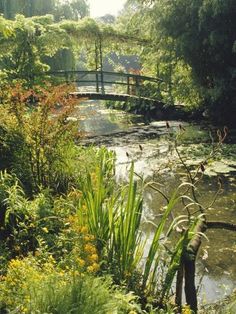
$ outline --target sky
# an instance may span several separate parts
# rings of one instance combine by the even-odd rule
[[[88,0],[88,2],[90,5],[90,16],[94,18],[94,17],[98,17],[103,16],[107,14],[117,15],[122,8],[126,1],[127,0]]]

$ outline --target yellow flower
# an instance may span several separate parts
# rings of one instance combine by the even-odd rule
[[[92,273],[97,272],[100,268],[99,264],[95,263],[91,264],[93,265],[87,267],[87,271],[90,273]]]
[[[93,273],[94,271],[93,266],[89,266],[88,265],[87,270],[89,273]]]
[[[87,234],[85,233],[88,233],[88,228],[85,226],[81,227],[81,231],[80,229],[81,233]]]
[[[95,240],[95,237],[92,235],[86,234],[88,235],[85,235],[83,239],[85,239],[83,240],[87,242]]]
[[[84,267],[85,265],[85,261],[83,259],[79,258],[78,257],[77,261],[80,267]]]
[[[84,241],[89,242],[90,240],[90,239],[89,235],[85,235],[87,236],[84,236],[83,240],[84,238]]]
[[[189,305],[184,305],[186,306],[183,306],[182,310],[182,314],[191,314],[192,312]]]
[[[94,245],[90,243],[86,243],[88,244],[85,244],[84,249],[87,253],[95,254],[96,253],[96,249]]]
[[[99,264],[97,263],[93,263],[93,265],[92,265],[95,272],[99,270],[100,268]]]
[[[92,255],[88,257],[89,261],[93,262],[97,262],[98,260],[98,255],[96,253],[92,254]]]
[[[12,259],[9,264],[9,267],[12,268],[19,268],[22,264],[22,262],[20,260],[16,259]]]
[[[43,227],[42,230],[46,233],[48,233],[49,232],[47,228],[45,227]]]

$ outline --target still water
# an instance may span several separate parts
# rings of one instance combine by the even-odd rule
[[[81,119],[79,124],[81,131],[85,132],[87,144],[103,145],[116,152],[116,170],[117,180],[126,181],[131,161],[135,161],[135,172],[146,179],[158,182],[165,193],[170,194],[184,178],[183,170],[173,149],[173,142],[174,134],[179,131],[179,123],[184,129],[179,149],[183,155],[187,152],[185,160],[190,167],[197,165],[204,159],[204,154],[208,153],[212,144],[212,138],[216,132],[206,125],[200,125],[174,121],[169,121],[170,129],[166,129],[166,121],[155,121],[148,124],[142,117],[114,110],[107,109],[102,102],[94,101],[87,101],[79,105],[78,109]],[[203,303],[209,303],[220,299],[229,294],[236,286],[236,233],[223,230],[208,230],[207,235],[208,240],[204,240],[198,260],[198,272],[199,296]],[[218,188],[218,177],[220,177],[223,184],[223,189],[213,206],[210,207],[207,213],[210,221],[223,221],[236,223],[236,130],[231,130],[223,147],[223,153],[219,155],[218,160],[210,162],[206,167],[205,173],[198,187],[198,194],[202,204],[207,205],[214,196]],[[158,221],[164,202],[160,195],[147,188],[144,195],[145,203],[145,220]],[[151,233],[150,223],[142,227]],[[176,213],[183,214],[180,207]]]

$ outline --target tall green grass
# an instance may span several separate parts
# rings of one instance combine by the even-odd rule
[[[176,204],[178,200],[178,198],[177,189],[173,194],[160,221],[156,229],[151,245],[149,249],[148,255],[145,263],[143,276],[142,283],[143,288],[147,287],[148,280],[150,285],[153,285],[155,280],[157,271],[160,264],[160,245],[161,241],[160,240],[161,236],[163,236],[164,227],[165,227],[168,220],[170,214]]]
[[[30,302],[26,308],[26,313],[53,314],[91,314],[126,313],[133,308],[129,303],[131,296],[123,294],[119,291],[114,289],[110,280],[104,278],[84,277],[80,277],[76,276],[72,281],[68,280],[63,281],[60,277],[56,278],[49,278],[35,286],[32,286],[29,292],[30,298]]]
[[[106,179],[106,161],[103,155],[99,166],[93,174],[94,180],[89,172],[83,186],[83,196],[87,211],[86,217],[90,233],[95,235],[99,242],[99,249],[105,248],[109,265],[119,273],[115,274],[122,280],[134,271],[139,263],[143,253],[143,244],[141,238],[140,226],[142,214],[142,196],[138,192],[137,182],[134,179],[134,169],[133,164],[130,171],[129,183],[128,186],[118,188],[113,177]]]
[[[115,183],[113,176],[113,155],[109,153],[106,149],[98,150],[98,163],[92,171],[94,172],[88,171],[82,179],[81,187],[83,196],[83,200],[82,204],[86,207],[86,212],[80,210],[81,218],[83,224],[88,224],[89,230],[96,238],[99,243],[99,249],[101,250],[111,237],[111,233],[113,222],[116,216],[116,208],[115,210],[117,196],[114,185]]]
[[[120,193],[118,213],[118,217],[115,221],[113,218],[113,223],[115,223],[112,229],[112,238],[113,240],[109,249],[112,251],[112,258],[117,264],[118,268],[117,268],[121,279],[130,278],[136,269],[137,270],[139,264],[143,255],[144,242],[142,239],[142,234],[140,229],[143,207],[143,202],[142,195],[138,191],[138,183],[134,179],[134,167],[133,163],[130,170],[129,183],[127,188],[122,189]]]
[[[176,274],[179,268],[183,252],[193,235],[193,230],[196,222],[186,216],[180,216],[171,223],[170,216],[178,202],[187,197],[183,194],[182,190],[186,189],[186,183],[182,184],[172,193],[164,212],[156,228],[149,248],[146,248],[148,237],[143,234],[142,229],[143,201],[143,184],[138,182],[135,177],[134,166],[132,162],[129,175],[129,183],[125,186],[118,186],[113,175],[107,176],[106,161],[107,156],[104,152],[101,156],[100,163],[93,174],[87,173],[86,179],[83,183],[83,199],[82,204],[85,204],[87,211],[86,217],[89,230],[98,240],[98,248],[102,257],[117,283],[125,282],[130,287],[136,286],[140,293],[147,293],[153,295],[159,293],[159,300],[162,300],[169,295]],[[185,225],[184,232],[173,239],[171,235],[178,224]],[[146,257],[144,253],[144,249],[148,252]],[[168,249],[167,251],[165,243],[168,243]],[[194,206],[193,199],[189,199]],[[166,259],[163,264],[163,255]]]

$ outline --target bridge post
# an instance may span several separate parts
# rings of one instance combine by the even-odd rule
[[[99,93],[99,76],[98,71],[99,65],[98,67],[99,59],[99,52],[98,48],[97,41],[95,41],[95,66],[96,74],[95,73],[96,80],[96,92]]]
[[[135,80],[136,95],[138,96],[139,94],[139,79],[136,75]]]
[[[69,84],[69,76],[68,72],[65,72],[65,79],[67,84]]]
[[[96,75],[96,92],[99,93],[99,76],[97,72]]]
[[[104,80],[103,65],[103,58],[102,43],[102,39],[103,38],[99,37],[99,46],[100,62],[100,70],[101,86],[101,93],[104,94],[105,94]]]
[[[130,78],[131,77],[127,76],[127,94],[130,95]]]
[[[102,69],[100,73],[101,79],[101,93],[104,94],[105,94],[104,78],[103,70]]]

